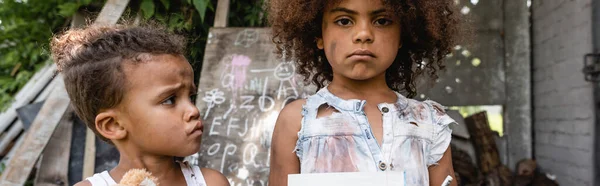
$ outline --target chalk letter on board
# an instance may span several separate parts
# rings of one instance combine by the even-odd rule
[[[241,109],[247,109],[245,110],[250,111],[256,107],[249,102],[252,102],[255,98],[255,97],[250,95],[248,96],[242,96],[240,97],[243,101],[240,106]]]
[[[231,135],[230,134],[231,129],[233,128],[238,129],[240,128],[238,124],[237,125],[237,121],[239,121],[239,119],[234,117],[231,117],[229,120],[229,122],[227,128],[227,136]]]
[[[227,88],[232,88],[233,86],[234,79],[234,75],[229,73],[225,74],[223,74],[221,79],[221,83],[222,87]]]
[[[242,137],[248,132],[248,117],[246,117],[245,122],[244,131],[242,132],[238,132],[238,134],[241,138]]]
[[[259,103],[259,107],[262,112],[265,112],[272,109],[274,107],[275,103],[274,99],[266,95],[268,82],[268,77],[265,77],[265,81],[263,89],[262,96],[260,96],[258,101]],[[267,107],[265,107],[266,101],[268,100],[269,102],[269,106]]]
[[[210,156],[212,156],[216,154],[220,149],[221,144],[219,143],[215,143],[211,145],[208,149],[207,154]]]
[[[251,164],[256,168],[260,168],[260,165],[256,163],[255,159],[256,159],[258,148],[254,143],[248,143],[246,147],[244,149],[243,155],[243,159],[244,165],[248,165]]]
[[[233,144],[227,144],[227,145],[224,150],[223,153],[221,164],[221,168],[220,171],[223,172],[223,170],[227,154],[228,155],[232,155],[236,152],[237,148],[237,146]]]
[[[209,132],[209,136],[218,135],[219,135],[219,132],[214,131],[215,126],[220,125],[222,124],[219,121],[223,119],[220,117],[214,117],[212,122],[211,124],[211,128]]]

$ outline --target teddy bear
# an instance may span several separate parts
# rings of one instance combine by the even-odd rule
[[[121,180],[116,186],[159,186],[157,178],[153,177],[150,172],[149,172],[144,169],[132,169],[125,173],[125,174]]]

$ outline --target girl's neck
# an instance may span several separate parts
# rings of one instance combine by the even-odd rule
[[[182,181],[182,179],[185,184],[185,178],[184,178],[179,165],[172,156],[159,156],[147,155],[135,154],[121,153],[120,158],[119,164],[115,168],[110,171],[110,174],[117,183],[120,181],[126,172],[132,169],[145,169],[149,172],[155,177],[162,182],[167,183],[178,183]],[[177,184],[168,184],[171,185],[179,185]]]
[[[388,86],[385,79],[385,73],[369,79],[363,80],[356,80],[345,77],[334,73],[332,82],[328,85],[328,89],[330,92],[343,99],[362,99],[367,100],[367,98],[373,97],[376,95],[390,95],[384,97],[396,97],[394,92]],[[390,99],[391,102],[396,100]]]

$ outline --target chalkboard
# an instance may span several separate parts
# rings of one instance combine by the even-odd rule
[[[201,75],[199,82],[197,105],[205,125],[201,148],[198,159],[198,164],[202,167],[212,168],[223,173],[233,185],[267,185],[269,170],[271,135],[279,112],[285,104],[297,99],[307,97],[315,92],[315,87],[303,86],[302,78],[295,74],[295,68],[293,63],[280,60],[274,52],[275,48],[271,40],[271,35],[268,28],[212,28],[209,33]]]

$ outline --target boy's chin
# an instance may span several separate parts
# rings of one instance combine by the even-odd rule
[[[186,151],[180,152],[182,153],[177,156],[181,157],[185,157],[193,155],[199,152],[200,150],[200,146],[199,144],[197,148],[191,148],[184,150]]]

